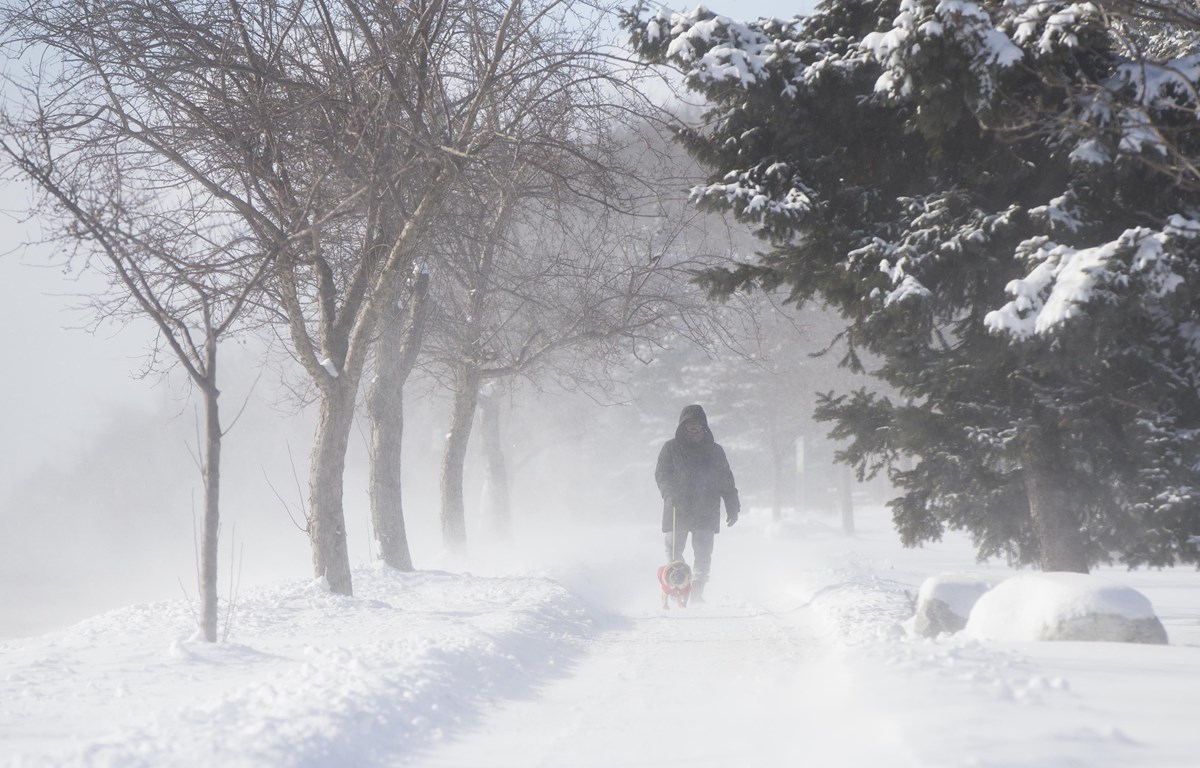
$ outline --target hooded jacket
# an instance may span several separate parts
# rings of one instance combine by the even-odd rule
[[[701,405],[688,405],[682,410],[674,438],[667,441],[661,449],[656,466],[655,477],[664,501],[662,531],[671,532],[673,524],[677,530],[720,532],[720,505],[723,498],[727,514],[736,516],[740,511],[740,503],[733,475],[724,450],[715,441]],[[704,428],[700,442],[693,442],[686,434],[686,424],[694,420]]]

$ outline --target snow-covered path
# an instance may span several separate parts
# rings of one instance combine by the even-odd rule
[[[852,688],[805,610],[781,616],[754,605],[717,604],[627,618],[624,624],[593,639],[567,678],[555,679],[529,699],[502,704],[473,732],[439,750],[415,757],[409,764],[435,768],[495,767],[500,768],[584,768],[687,765],[696,768],[802,764],[825,765],[893,765],[894,751],[882,738],[863,739],[862,712],[851,713]]]
[[[793,541],[764,538],[760,527],[746,526],[724,530],[717,539],[708,602],[683,609],[660,609],[653,570],[661,558],[656,539],[639,531],[615,529],[588,537],[605,557],[589,562],[586,553],[573,553],[550,573],[610,616],[582,645],[570,669],[520,699],[495,702],[473,728],[411,757],[403,765],[433,768],[575,768],[676,766],[727,768],[779,765],[900,766],[898,737],[886,718],[872,716],[830,630],[807,604],[811,593],[799,586],[816,563],[798,555]]]
[[[427,571],[403,574],[370,564],[355,570],[355,597],[334,596],[321,584],[299,579],[248,590],[240,597],[230,640],[214,645],[194,641],[191,611],[182,601],[129,606],[36,638],[0,640],[0,766],[328,768],[351,766],[438,768],[712,767],[938,768],[1195,768],[1200,744],[1193,722],[1200,700],[1200,618],[1192,569],[1109,574],[1126,580],[1152,598],[1172,641],[1167,647],[1108,643],[986,643],[955,635],[929,639],[906,636],[900,625],[912,612],[910,598],[925,576],[965,568],[1003,578],[1008,568],[973,564],[970,546],[960,538],[916,551],[898,549],[885,510],[863,510],[857,536],[844,538],[828,518],[792,518],[777,524],[755,514],[718,538],[709,604],[684,610],[659,608],[654,570],[663,557],[654,527],[608,521],[589,530],[536,530],[539,540],[474,553],[471,563],[432,563]]]

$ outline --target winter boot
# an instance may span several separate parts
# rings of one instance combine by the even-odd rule
[[[693,582],[689,599],[691,603],[697,604],[701,604],[705,602],[704,595],[705,582]]]

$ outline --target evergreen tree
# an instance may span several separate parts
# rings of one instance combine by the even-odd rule
[[[752,284],[787,287],[798,303],[818,296],[840,310],[848,322],[849,364],[863,348],[882,361],[874,372],[898,393],[894,398],[859,392],[827,397],[818,410],[851,445],[842,455],[865,475],[886,469],[902,494],[891,503],[905,545],[938,539],[947,527],[970,531],[982,558],[998,555],[1051,570],[1085,571],[1098,561],[1161,565],[1198,559],[1189,538],[1199,527],[1196,430],[1200,425],[1197,360],[1197,201],[1192,185],[1174,183],[1200,135],[1192,123],[1200,65],[1185,56],[1154,62],[1130,58],[1130,35],[1090,4],[828,0],[811,17],[742,23],[699,9],[687,15],[633,9],[624,19],[637,51],[650,61],[675,64],[711,105],[703,127],[678,131],[688,149],[712,171],[711,181],[693,192],[699,203],[754,223],[771,249],[756,262],[708,274],[708,286],[720,296]],[[910,470],[897,459],[914,456]]]

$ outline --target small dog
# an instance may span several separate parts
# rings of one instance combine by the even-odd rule
[[[660,567],[657,572],[662,598],[662,608],[669,609],[669,599],[673,597],[680,608],[686,608],[692,589],[691,580],[692,572],[689,566],[681,560],[676,560]]]

